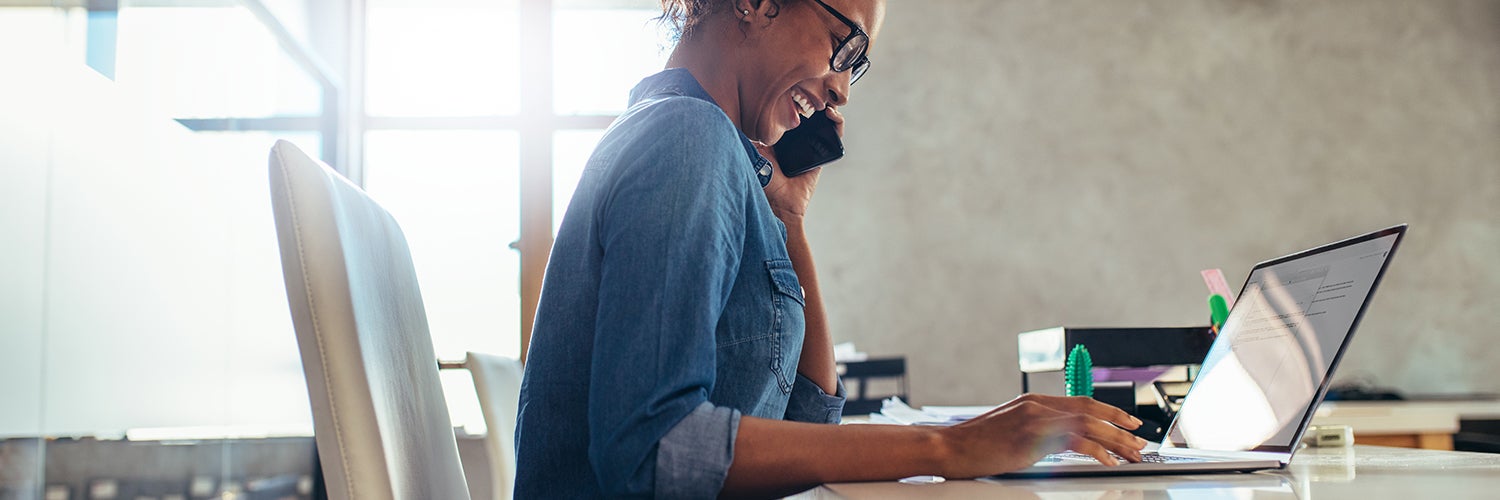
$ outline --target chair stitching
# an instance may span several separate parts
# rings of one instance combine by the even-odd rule
[[[354,487],[346,454],[340,423],[332,396],[333,388],[329,375],[328,365],[314,301],[306,264],[300,220],[293,191],[294,185],[290,178],[285,157],[279,148],[277,152],[281,165],[281,172],[288,191],[288,202],[293,224],[295,242],[297,246],[299,266],[302,272],[302,278],[314,330],[314,336],[318,346],[318,350],[331,415],[339,448],[339,455],[343,468],[343,476],[351,498],[358,498]]]

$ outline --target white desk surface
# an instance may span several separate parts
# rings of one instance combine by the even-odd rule
[[[955,480],[937,484],[916,485],[887,482],[829,484],[793,497],[815,499],[912,498],[935,499],[960,498],[1035,499],[1143,499],[1156,498],[1228,499],[1292,499],[1303,500],[1344,499],[1490,499],[1500,497],[1500,454],[1437,451],[1357,445],[1351,448],[1306,448],[1298,452],[1286,470],[1241,474],[1229,474],[1028,480]]]

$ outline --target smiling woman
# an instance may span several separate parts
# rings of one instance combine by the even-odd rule
[[[783,494],[823,482],[888,479],[925,474],[970,477],[1028,466],[1046,452],[1070,448],[1112,463],[1107,450],[1135,460],[1143,443],[1118,427],[1134,428],[1140,423],[1117,409],[1086,399],[1026,396],[967,423],[943,429],[867,425],[836,426],[845,399],[835,368],[821,294],[803,222],[819,171],[789,178],[781,175],[771,145],[814,113],[825,113],[842,135],[843,115],[836,109],[849,103],[851,84],[866,72],[885,9],[880,0],[666,0],[662,18],[675,28],[678,42],[663,71],[634,86],[629,107],[604,135],[587,164],[558,231],[536,317],[521,396],[517,443],[517,497],[649,496],[694,498]]]

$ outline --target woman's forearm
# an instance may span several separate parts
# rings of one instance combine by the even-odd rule
[[[1148,443],[1123,429],[1137,429],[1141,422],[1117,408],[1086,397],[1024,395],[972,419],[953,426],[832,425],[741,417],[734,441],[733,458],[722,490],[723,496],[781,496],[822,483],[887,480],[917,475],[939,475],[954,479],[978,477],[1027,467],[1046,454],[1069,449],[1092,456],[1105,464],[1117,463],[1111,452],[1132,461],[1141,461],[1140,450]]]
[[[772,497],[785,496],[823,483],[884,480],[927,474],[941,474],[945,451],[938,428],[929,426],[855,425],[828,425],[742,417],[735,441],[734,458],[722,491],[725,497]]]
[[[833,345],[810,247],[801,217],[785,217],[783,221],[787,228],[787,244],[789,255],[804,293],[806,327],[804,341],[798,367],[799,373],[819,386],[826,394],[835,394],[837,390],[837,378],[833,350]]]

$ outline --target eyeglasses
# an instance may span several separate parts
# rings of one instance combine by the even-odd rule
[[[856,24],[822,0],[814,0],[827,11],[850,28],[852,32],[839,43],[830,60],[830,65],[834,72],[852,71],[850,85],[858,81],[869,68],[870,62],[866,55],[869,42],[868,34]]]

